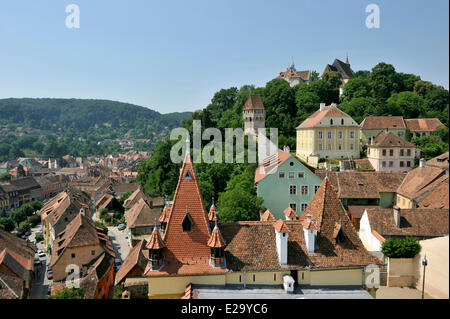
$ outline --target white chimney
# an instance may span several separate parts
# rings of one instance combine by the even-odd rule
[[[374,143],[374,138],[372,135],[370,144],[373,145]]]
[[[280,265],[286,265],[287,263],[288,249],[288,240],[289,234],[284,232],[278,232],[275,228],[276,240],[276,244],[278,256],[279,261]]]
[[[336,107],[337,106],[336,103],[331,103],[332,108],[333,107]]]
[[[422,168],[425,166],[426,162],[424,158],[421,158],[419,162],[419,167]]]
[[[305,241],[306,243],[308,253],[314,253],[315,251],[315,245],[317,233],[317,230],[307,229],[308,228],[303,228]]]
[[[400,208],[398,206],[394,206],[393,209],[394,219],[396,228],[399,229],[400,227],[400,218],[401,220]]]
[[[325,103],[320,103],[320,111],[322,111],[325,107]]]

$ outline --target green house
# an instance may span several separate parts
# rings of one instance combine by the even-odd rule
[[[310,201],[321,184],[322,180],[317,176],[299,160],[295,157],[286,152],[279,150],[277,163],[270,164],[270,162],[264,163],[257,168],[255,174],[255,182],[257,189],[257,196],[264,198],[263,206],[270,210],[270,211],[276,219],[285,219],[284,210],[289,207],[295,210],[300,217]]]

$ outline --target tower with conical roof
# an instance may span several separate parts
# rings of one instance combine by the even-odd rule
[[[262,100],[261,96],[258,94],[250,94],[245,104],[243,109],[244,127],[244,134],[251,136],[257,136],[259,128],[265,128],[265,120],[266,114],[264,106]]]

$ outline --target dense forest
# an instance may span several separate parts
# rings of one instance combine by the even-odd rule
[[[179,126],[181,121],[191,116],[191,112],[162,114],[144,107],[130,104],[106,100],[76,99],[33,99],[29,98],[17,99],[0,99],[0,161],[11,160],[19,156],[58,157],[68,154],[75,156],[103,155],[118,152],[121,146],[113,141],[122,138],[135,140],[134,150],[150,150],[159,142],[166,137],[172,128]]]
[[[203,109],[194,112],[191,117],[182,122],[182,126],[190,131],[192,141],[192,120],[202,120],[202,129],[209,127],[216,127],[223,131],[228,127],[232,128],[243,127],[242,110],[249,94],[261,94],[266,112],[266,127],[277,127],[279,131],[279,146],[288,145],[295,150],[296,136],[295,128],[318,109],[320,103],[337,103],[339,108],[351,116],[359,123],[368,115],[402,115],[405,119],[414,118],[437,117],[447,128],[441,129],[429,136],[416,138],[406,134],[408,138],[422,150],[422,156],[428,159],[448,151],[449,92],[444,88],[422,80],[419,76],[412,74],[398,73],[393,66],[382,62],[373,67],[371,71],[359,71],[344,85],[343,94],[339,97],[340,74],[336,72],[327,73],[322,80],[317,77],[309,84],[300,84],[291,88],[286,81],[277,79],[269,81],[264,88],[246,84],[240,88],[233,87],[220,90],[214,94],[210,104]],[[216,203],[222,220],[244,220],[259,219],[258,211],[265,208],[261,206],[261,199],[256,197],[256,190],[253,184],[255,164],[208,164],[195,164],[200,187],[206,207],[209,207],[212,197],[217,199]],[[157,148],[150,159],[142,163],[139,169],[138,180],[151,196],[173,196],[177,182],[180,165],[174,164],[170,161],[170,150],[175,141],[164,141]]]

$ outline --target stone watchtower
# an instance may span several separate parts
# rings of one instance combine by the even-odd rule
[[[266,115],[264,107],[261,96],[256,94],[251,94],[248,98],[243,108],[244,128],[244,134],[249,135],[257,136],[259,128],[265,128],[265,119]]]

